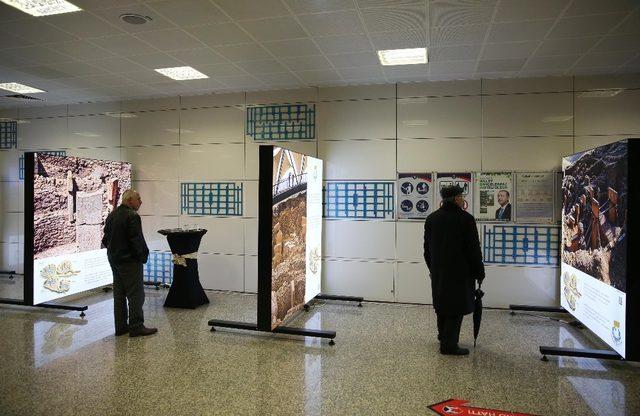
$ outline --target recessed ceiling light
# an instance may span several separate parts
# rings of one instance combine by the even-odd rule
[[[152,18],[149,16],[144,16],[139,14],[131,13],[127,13],[120,15],[120,19],[126,23],[134,25],[139,25],[144,24],[149,21],[152,21]]]
[[[2,89],[13,92],[22,94],[31,93],[42,93],[47,92],[33,87],[17,83],[0,83],[0,89]]]
[[[177,80],[185,80],[200,79],[209,78],[208,76],[200,72],[189,66],[184,66],[180,67],[164,68],[155,69],[155,71],[172,79]]]
[[[2,2],[18,9],[33,16],[43,16],[59,14],[72,12],[81,11],[82,9],[64,0],[0,0]]]
[[[389,65],[403,65],[422,64],[426,64],[428,61],[426,48],[410,48],[408,49],[380,50],[377,52],[381,64],[386,66]]]

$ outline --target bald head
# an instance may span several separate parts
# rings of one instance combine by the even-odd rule
[[[123,193],[122,200],[122,204],[127,206],[137,211],[142,203],[139,193],[133,189],[128,189]]]

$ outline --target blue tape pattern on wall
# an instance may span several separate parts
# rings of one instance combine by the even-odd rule
[[[341,181],[332,181],[326,183],[325,192],[325,208],[324,213],[326,218],[378,219],[394,219],[394,182],[357,181],[353,182]]]
[[[163,252],[153,251],[149,253],[148,261],[144,266],[144,278],[145,282],[149,283],[165,285],[171,285],[173,278],[173,271],[172,254],[169,252]]]
[[[213,182],[209,183],[181,183],[181,213],[191,215],[237,216],[243,216],[243,184],[232,182]]]
[[[8,121],[6,122],[0,122],[0,149],[13,149],[17,148],[17,121]]]
[[[315,135],[315,104],[292,104],[290,105],[277,105],[249,107],[247,110],[246,126],[247,136],[255,140],[293,140],[314,139]]]
[[[519,265],[559,265],[559,227],[527,225],[483,225],[483,255],[485,263]]]
[[[25,171],[24,162],[25,161],[24,154],[22,154],[19,158],[19,173],[18,171],[19,180],[24,180]],[[37,153],[52,155],[57,156],[66,156],[66,151],[37,151]]]

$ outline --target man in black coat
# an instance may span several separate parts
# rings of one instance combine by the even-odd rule
[[[434,309],[437,315],[438,331],[438,338],[440,342],[440,353],[447,355],[467,355],[470,350],[458,347],[459,335],[463,316],[474,311],[474,302],[475,280],[482,281],[485,275],[476,224],[473,216],[463,210],[464,202],[461,188],[456,186],[442,188],[441,193],[443,201],[441,208],[429,215],[425,221],[424,232],[424,257],[430,273]]]
[[[140,217],[137,212],[142,203],[139,193],[131,189],[124,192],[121,205],[108,215],[105,224],[102,243],[107,249],[108,260],[112,269],[114,282],[113,286],[115,329],[116,337],[128,333],[130,337],[151,335],[157,332],[157,328],[148,328],[144,326],[143,306],[145,298],[143,278],[143,264],[147,262],[149,251],[143,235]]]

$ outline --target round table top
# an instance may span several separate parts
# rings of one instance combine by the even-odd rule
[[[205,229],[190,229],[175,228],[171,229],[164,229],[158,230],[158,234],[159,233],[166,236],[166,235],[175,234],[204,234],[208,231]]]

